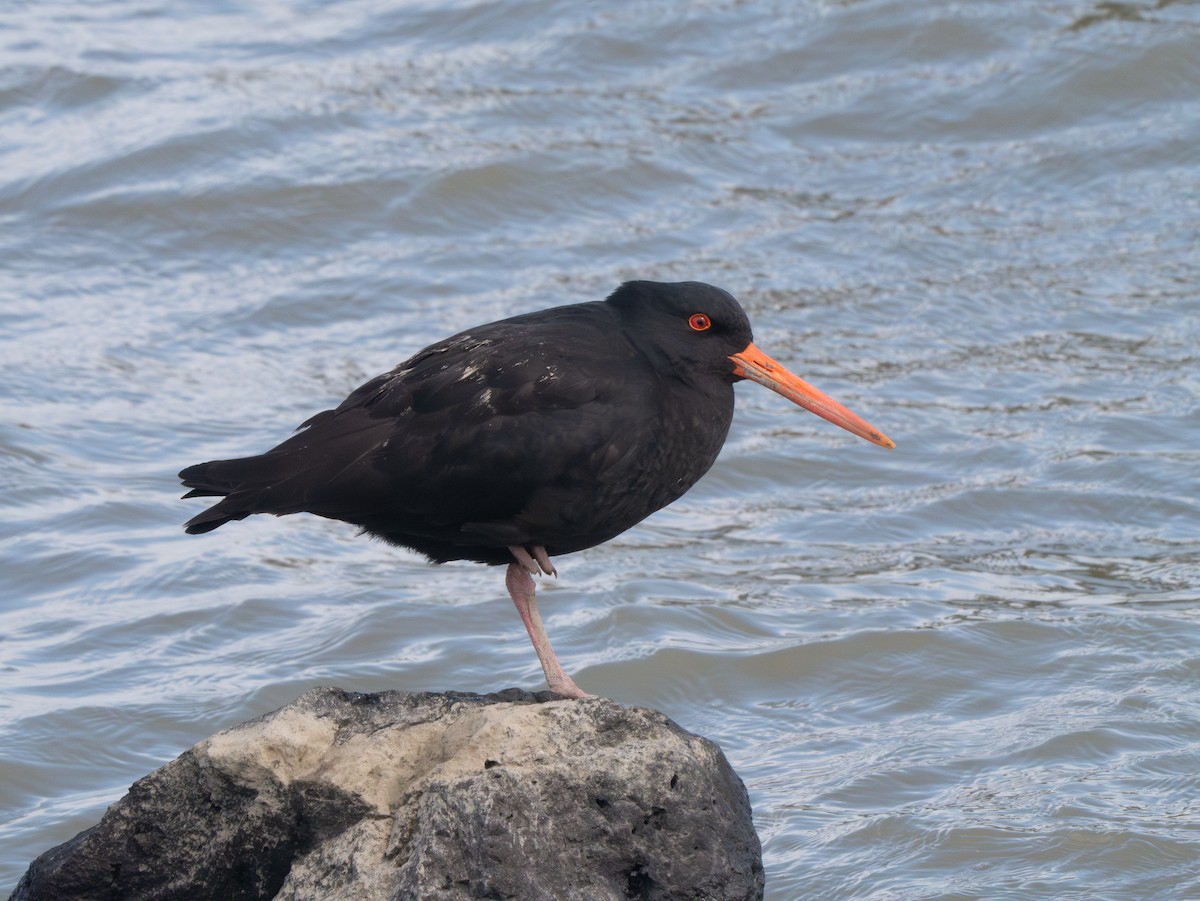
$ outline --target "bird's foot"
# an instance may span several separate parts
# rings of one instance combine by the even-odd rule
[[[544,574],[557,577],[557,572],[546,551],[543,546],[535,546],[533,549],[533,556]]]
[[[525,547],[513,545],[508,548],[519,565],[532,575],[550,575],[557,576],[557,572],[544,547],[539,545],[532,548],[532,555]]]
[[[561,679],[548,680],[549,690],[567,698],[576,699],[591,698],[596,696],[586,692],[579,688],[569,676],[563,673]]]

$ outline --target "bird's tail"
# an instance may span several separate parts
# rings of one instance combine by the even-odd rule
[[[373,454],[388,443],[394,422],[387,418],[376,418],[358,408],[342,412],[326,411],[306,421],[294,435],[264,454],[203,463],[185,468],[178,474],[184,486],[190,490],[184,497],[220,497],[219,501],[184,524],[188,534],[204,533],[256,513],[284,515],[307,511],[322,516],[359,523],[353,514],[378,506],[380,494],[393,488],[381,475]]]
[[[178,474],[185,488],[192,489],[182,497],[222,497],[221,501],[193,517],[185,523],[185,529],[190,535],[208,532],[232,521],[240,520],[259,512],[274,512],[261,505],[265,478],[269,478],[271,463],[260,456],[207,462],[185,468]]]

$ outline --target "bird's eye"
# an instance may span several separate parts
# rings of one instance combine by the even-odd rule
[[[691,328],[697,331],[703,331],[709,329],[712,324],[711,319],[706,315],[702,313],[695,313],[690,316],[688,321]]]

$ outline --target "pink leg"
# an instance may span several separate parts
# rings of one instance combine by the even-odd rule
[[[550,690],[569,698],[591,697],[581,690],[563,670],[550,644],[536,604],[536,589],[528,567],[522,562],[509,564],[506,575],[506,585],[528,633],[543,669]],[[529,554],[521,549],[527,559]],[[546,552],[539,548],[543,557]],[[520,558],[514,549],[514,556]]]

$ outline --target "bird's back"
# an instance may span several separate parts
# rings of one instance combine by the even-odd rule
[[[618,315],[605,303],[587,303],[551,309],[478,327],[435,344],[354,391],[339,407],[314,415],[290,438],[263,455],[194,465],[180,474],[193,496],[223,496],[222,500],[187,523],[188,532],[203,532],[252,514],[307,512],[352,523],[387,541],[417,550],[437,561],[468,559],[488,563],[510,563],[509,545],[542,545],[554,556],[602,543],[679,497],[711,466],[724,439],[733,411],[732,385],[708,380],[697,386],[655,366],[626,337]]]

